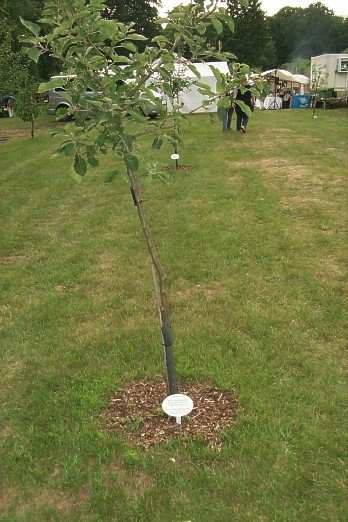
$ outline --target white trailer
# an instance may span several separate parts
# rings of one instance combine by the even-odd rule
[[[339,54],[325,54],[317,56],[311,58],[311,85],[313,89],[315,87],[316,79],[319,72],[320,72],[320,78],[318,87],[321,88],[335,91],[338,95],[346,93],[348,90],[348,54],[343,53]]]

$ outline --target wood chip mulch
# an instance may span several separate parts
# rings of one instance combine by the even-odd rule
[[[165,170],[173,172],[178,171],[190,171],[192,170],[192,166],[190,165],[179,165],[177,169],[175,165],[175,164],[173,165],[168,165],[161,167]]]
[[[185,384],[179,387],[178,393],[184,393],[190,396],[194,403],[194,407],[191,413],[182,419],[182,425],[176,424],[175,419],[167,416],[162,410],[161,406],[162,402],[167,395],[166,384],[162,382],[138,382],[130,384],[118,392],[111,400],[109,405],[102,413],[100,419],[101,429],[108,432],[119,432],[131,443],[146,449],[161,442],[165,442],[173,438],[190,439],[200,439],[208,442],[211,447],[220,448],[222,444],[222,433],[225,429],[234,424],[237,410],[237,401],[233,391],[223,391],[206,384]]]

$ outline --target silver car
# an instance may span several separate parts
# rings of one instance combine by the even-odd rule
[[[61,109],[65,109],[67,111],[71,106],[65,94],[68,91],[62,87],[56,87],[48,91],[48,114],[54,115],[58,116]],[[148,106],[143,109],[144,115],[153,118],[157,118],[159,111],[155,104],[149,102]],[[84,94],[85,97],[91,97],[96,95],[93,90],[87,88]],[[62,78],[67,80],[71,80],[75,78],[75,76],[64,76],[54,76],[50,78],[53,79]],[[158,97],[161,106],[164,103],[160,94],[154,93],[156,98]]]
[[[68,92],[65,88],[61,87],[56,87],[48,91],[48,114],[57,115],[60,109],[64,109],[68,110],[71,106],[71,105],[64,94]],[[54,76],[50,78],[53,79],[62,78],[67,80],[71,80],[75,78],[75,76]],[[86,89],[84,96],[88,97],[93,95],[95,93],[90,89]]]

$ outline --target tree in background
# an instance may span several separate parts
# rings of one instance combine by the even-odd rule
[[[240,62],[244,62],[256,67],[268,67],[274,64],[275,56],[275,52],[274,45],[271,39],[269,30],[268,21],[261,7],[261,0],[249,0],[249,2],[242,0],[227,0],[227,8],[230,15],[234,20],[235,24],[235,30],[233,34],[226,34],[223,39],[224,48],[234,53]]]
[[[13,39],[7,23],[2,23],[0,26],[0,98],[10,95],[15,97],[15,112],[18,117],[24,121],[31,122],[31,134],[34,138],[34,123],[39,111],[39,101],[37,93],[38,84],[36,64],[28,62],[27,57],[12,48],[13,43]]]
[[[16,90],[16,86],[18,83],[19,76],[22,71],[24,66],[23,62],[24,60],[22,55],[14,50],[12,46],[13,42],[11,33],[8,29],[7,21],[0,23],[0,96],[9,95],[9,94],[14,95]]]
[[[2,3],[1,8],[1,15],[5,17],[8,25],[8,29],[11,33],[14,43],[15,50],[18,50],[21,46],[18,38],[23,32],[23,28],[20,21],[20,17],[30,21],[36,21],[40,18],[45,0],[1,0]]]
[[[337,16],[323,4],[319,2],[310,5],[306,8],[297,8],[285,7],[269,19],[271,36],[277,50],[276,60],[278,64],[282,64],[290,62],[299,57],[308,58],[319,54],[340,52],[348,43],[348,22],[344,18]]]
[[[287,70],[294,74],[302,74],[310,77],[311,61],[309,58],[296,57],[293,61],[282,64],[281,67],[282,68]]]
[[[149,38],[153,38],[158,32],[158,27],[156,24],[156,20],[158,17],[157,7],[161,4],[161,0],[107,0],[106,4],[107,6],[103,14],[104,17],[108,19],[114,19],[127,24],[132,23],[135,31]]]
[[[38,22],[41,16],[45,2],[45,0],[0,0],[1,4],[0,11],[0,15],[3,19],[3,22],[6,26],[7,34],[11,42],[11,48],[16,52],[20,52],[23,46],[21,40],[21,36],[23,33],[23,27],[20,20],[21,18],[33,22]],[[39,64],[35,66],[36,68],[35,74],[43,79],[48,79],[50,76],[59,72],[59,68],[56,59],[46,56],[41,59]]]

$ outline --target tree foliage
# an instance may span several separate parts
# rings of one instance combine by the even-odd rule
[[[14,50],[12,46],[13,42],[11,33],[8,29],[7,23],[5,22],[0,23],[0,95],[10,94],[13,95],[16,93],[19,78],[22,72],[25,68],[25,61],[22,55]]]
[[[337,16],[322,3],[318,2],[308,6],[307,8],[300,8],[285,7],[272,17],[270,19],[270,29],[272,38],[277,52],[276,61],[278,65],[287,62],[291,62],[298,57],[306,58],[325,53],[332,53],[341,52],[344,47],[348,45],[348,23],[344,18]]]
[[[103,14],[104,17],[108,19],[114,19],[128,24],[133,23],[135,31],[142,34],[148,38],[152,38],[158,34],[158,26],[156,26],[156,20],[158,17],[158,12],[157,7],[161,4],[160,0],[107,0],[106,5],[107,6]]]
[[[202,24],[198,30],[206,32],[207,41],[214,47],[221,44],[224,50],[234,54],[239,62],[245,62],[259,68],[269,68],[283,64],[296,62],[298,59],[310,57],[317,54],[342,52],[348,48],[348,18],[338,17],[322,3],[316,2],[305,8],[299,7],[285,7],[273,16],[267,17],[262,10],[261,0],[227,0],[227,6],[231,17],[230,24],[235,26],[234,34],[225,28],[217,16],[206,30]],[[108,0],[103,8],[103,18],[118,20],[124,23],[132,23],[135,31],[144,35],[150,39],[162,32],[162,27],[155,23],[160,0]],[[20,17],[37,23],[41,16],[45,0],[0,0],[0,16],[11,38],[11,47],[15,52],[21,49],[20,35],[23,31],[20,22]],[[38,62],[38,75],[46,80],[53,74],[59,72],[59,66],[55,58],[46,56]],[[173,14],[184,14],[186,6],[174,8]],[[183,50],[183,56],[190,57],[187,48]],[[124,49],[120,54],[127,55],[130,50]],[[143,49],[145,44],[140,43],[138,48]],[[164,29],[164,35],[168,34],[169,29]],[[193,4],[201,3],[197,0]]]
[[[227,4],[228,12],[235,22],[235,30],[233,34],[227,34],[224,39],[224,47],[234,53],[237,57],[239,61],[247,63],[253,66],[260,67],[266,66],[274,61],[275,53],[274,45],[271,38],[269,30],[268,21],[264,12],[261,7],[261,0],[250,0],[247,2],[243,0],[227,0]]]

